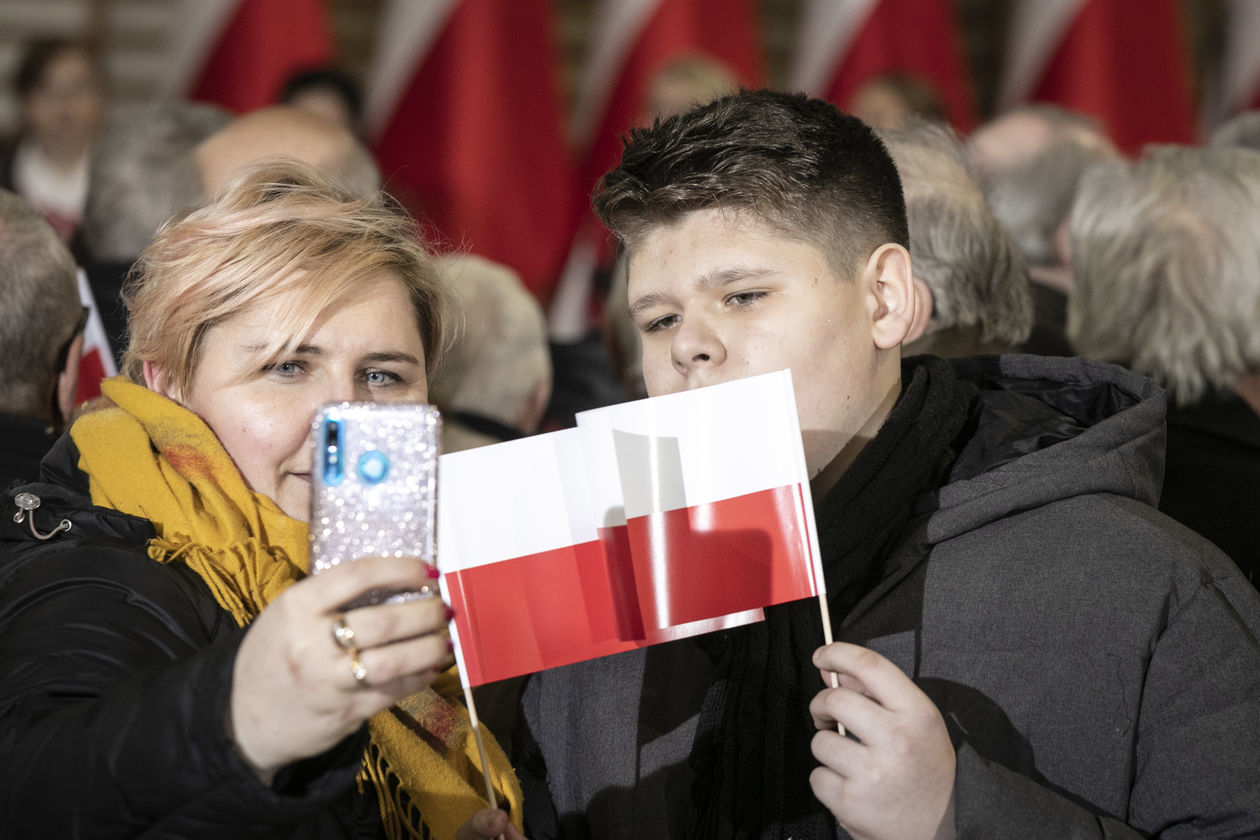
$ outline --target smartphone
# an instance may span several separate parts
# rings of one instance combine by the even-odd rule
[[[438,410],[427,404],[351,402],[325,405],[312,420],[315,445],[311,475],[313,488],[309,526],[311,569],[313,574],[365,556],[410,556],[433,565],[435,556],[434,533],[437,465],[440,452],[441,419]],[[343,609],[434,595],[437,587],[421,592],[375,591],[344,605]]]

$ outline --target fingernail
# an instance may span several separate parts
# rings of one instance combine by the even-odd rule
[[[821,655],[824,648],[820,647],[814,651],[812,657],[812,661],[817,662]]]
[[[440,572],[436,567],[431,565],[426,565],[426,572],[429,578],[434,579],[438,579],[440,576]]]
[[[450,621],[455,617],[456,613],[454,609],[447,604],[445,607],[445,619],[448,623]]]

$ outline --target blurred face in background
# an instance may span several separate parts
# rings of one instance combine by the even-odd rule
[[[75,160],[86,152],[100,125],[104,106],[102,85],[92,60],[80,49],[69,47],[57,52],[48,60],[37,82],[22,102],[22,120],[25,134],[38,145],[45,155],[55,160]]]

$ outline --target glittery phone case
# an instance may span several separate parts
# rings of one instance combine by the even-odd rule
[[[313,419],[313,431],[316,443],[311,474],[313,489],[309,535],[312,573],[365,556],[411,556],[430,564],[434,563],[434,532],[437,464],[440,451],[441,422],[439,413],[433,406],[411,403],[342,403],[325,406]],[[349,608],[428,594],[377,591],[345,607]]]

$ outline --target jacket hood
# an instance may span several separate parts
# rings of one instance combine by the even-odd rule
[[[941,542],[1000,519],[1064,499],[1087,494],[1116,494],[1156,506],[1163,480],[1166,405],[1164,391],[1151,380],[1115,365],[1083,359],[1011,355],[953,360],[956,375],[979,389],[949,480],[939,491],[938,508],[926,526],[929,543]]]

